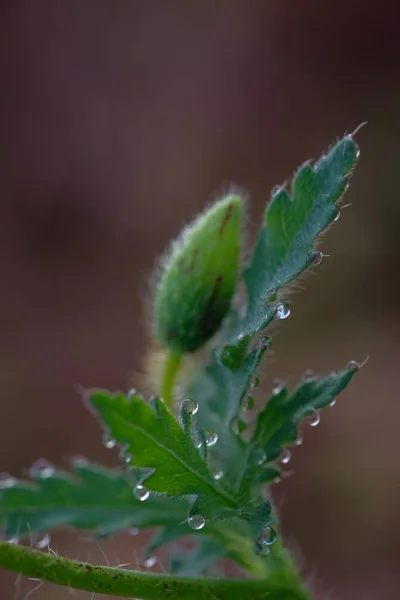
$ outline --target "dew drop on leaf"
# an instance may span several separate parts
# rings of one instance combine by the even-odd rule
[[[280,320],[281,320],[285,319],[289,317],[291,312],[290,308],[288,304],[283,302],[279,302],[275,307],[275,317]]]
[[[356,371],[360,370],[361,366],[360,363],[354,360],[352,360],[347,364],[347,368],[350,369],[355,369]]]
[[[36,548],[41,549],[48,548],[51,539],[49,534],[45,534],[41,539],[36,542]]]
[[[144,486],[141,484],[137,484],[139,485],[136,485],[133,492],[135,497],[139,500],[144,501],[149,498],[150,494],[149,490]]]
[[[303,444],[303,440],[304,441],[302,436],[299,436],[296,440],[295,445],[297,446],[301,446]]]
[[[314,410],[311,414],[308,423],[311,427],[313,427],[317,426],[320,422],[321,418],[320,413],[316,410]]]
[[[263,450],[259,449],[257,450],[256,450],[254,454],[254,458],[258,466],[259,465],[260,466],[264,464],[267,460],[267,455]]]
[[[218,434],[214,432],[210,431],[206,431],[205,434],[206,445],[207,447],[211,447],[215,445],[217,443],[218,439]]]
[[[314,267],[320,265],[322,262],[324,257],[323,253],[317,250],[312,250],[308,255],[306,261],[308,267]]]
[[[3,473],[1,474],[0,475],[0,489],[8,489],[14,487],[17,482],[15,478],[11,476],[7,473]]]
[[[112,438],[107,434],[104,434],[103,439],[103,445],[108,449],[113,449],[116,445],[116,440]]]
[[[258,387],[259,383],[259,378],[255,376],[250,377],[250,378],[248,383],[249,387],[254,389],[254,388]]]
[[[191,515],[188,519],[188,523],[190,527],[194,530],[200,530],[204,527],[206,522],[203,516],[199,514],[193,514],[195,515]]]
[[[337,222],[339,219],[341,215],[341,211],[339,208],[336,210],[336,214],[333,220],[333,222]]]
[[[199,406],[198,406],[197,402],[192,399],[188,398],[187,398],[182,401],[181,406],[181,410],[186,412],[187,414],[191,415],[195,415],[198,411]]]
[[[144,560],[144,566],[147,568],[152,568],[157,562],[157,557],[155,556],[150,556]]]
[[[218,481],[222,479],[224,475],[224,471],[222,470],[217,470],[212,473],[212,475],[213,479],[217,481]]]
[[[268,526],[263,529],[259,539],[260,543],[264,546],[269,546],[273,544],[276,540],[277,536],[276,532],[274,528],[270,526]]]
[[[134,388],[132,388],[128,391],[127,396],[130,401],[137,393],[137,390]]]
[[[277,395],[280,394],[284,387],[284,384],[282,380],[280,379],[274,379],[273,382],[273,386],[272,393],[273,395]]]
[[[254,406],[254,396],[250,394],[244,399],[243,406],[243,410],[246,411],[251,410]]]
[[[336,398],[333,398],[329,404],[328,406],[330,407],[334,407],[336,404]]]
[[[33,463],[30,468],[29,471],[31,478],[38,478],[45,479],[49,478],[54,475],[55,471],[54,465],[46,459],[40,458]]]
[[[287,464],[290,462],[291,458],[291,453],[289,449],[287,448],[283,448],[280,455],[280,462],[283,464]]]

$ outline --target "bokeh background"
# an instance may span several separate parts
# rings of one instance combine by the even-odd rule
[[[293,475],[274,488],[275,498],[281,509],[283,529],[319,599],[396,599],[400,597],[399,434],[400,405],[397,388],[400,352],[398,299],[400,214],[398,192],[400,148],[400,9],[396,1],[338,0],[334,1],[136,0],[2,0],[0,7],[0,211],[1,326],[0,367],[0,468],[21,476],[32,461],[43,456],[64,468],[73,454],[116,465],[117,455],[103,449],[98,426],[82,405],[76,385],[127,389],[140,371],[146,340],[147,279],[156,258],[173,235],[226,185],[235,182],[250,192],[249,223],[254,232],[272,188],[289,178],[303,160],[316,157],[338,137],[365,121],[369,123],[357,136],[362,156],[340,220],[323,239],[323,251],[330,255],[292,298],[292,315],[275,336],[273,360],[266,361],[261,389],[267,391],[276,375],[294,382],[307,367],[321,373],[370,356],[368,363],[334,407],[323,412],[320,427],[307,431],[304,444],[293,453]],[[140,563],[136,540],[119,537],[98,547],[63,531],[52,541],[62,554],[87,560]],[[18,589],[14,575],[0,573],[0,600],[21,600],[36,583],[23,581]],[[68,599],[69,591],[46,584],[34,593],[34,600]]]

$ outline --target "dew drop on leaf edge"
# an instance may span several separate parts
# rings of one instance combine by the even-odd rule
[[[104,434],[103,439],[103,445],[108,449],[113,449],[116,445],[116,440],[112,438],[107,434]]]
[[[152,568],[157,562],[157,557],[155,556],[148,556],[144,561],[144,566],[147,568]]]
[[[282,464],[287,464],[290,462],[291,458],[291,451],[288,449],[290,448],[283,448],[281,452],[280,457],[279,459]]]
[[[7,473],[4,473],[0,474],[0,490],[3,489],[8,489],[13,487],[16,485],[17,481],[16,479]]]
[[[188,519],[188,523],[190,527],[194,530],[200,530],[204,527],[206,522],[204,517],[202,515],[198,514],[193,514],[195,515],[191,515]]]
[[[43,479],[47,479],[54,475],[55,471],[55,466],[50,462],[44,458],[40,458],[35,461],[31,466],[29,470],[30,476],[32,479],[38,478]]]
[[[308,254],[307,259],[307,266],[310,267],[314,267],[320,265],[322,262],[324,257],[323,253],[317,250],[313,250]]]
[[[149,498],[150,494],[149,490],[144,486],[141,484],[137,484],[139,485],[136,485],[133,492],[135,497],[140,501],[144,501]]]
[[[206,431],[205,434],[206,447],[211,447],[215,445],[218,441],[218,434],[215,432],[210,431]]]
[[[192,416],[196,414],[198,411],[199,406],[198,406],[197,402],[190,398],[186,398],[182,401],[181,406],[181,410]]]
[[[264,546],[269,546],[273,544],[276,540],[277,538],[277,534],[274,528],[270,526],[266,526],[262,532],[260,538],[260,543]]]
[[[308,423],[310,427],[315,427],[320,424],[321,418],[319,411],[315,410],[310,414]]]
[[[288,304],[283,302],[280,302],[276,304],[275,309],[275,317],[280,320],[283,320],[289,317],[291,312],[290,308]]]

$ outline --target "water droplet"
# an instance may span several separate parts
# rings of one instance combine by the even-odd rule
[[[281,477],[278,476],[274,478],[272,482],[272,483],[277,484],[281,482]]]
[[[273,382],[273,386],[272,393],[273,395],[277,395],[281,393],[284,388],[284,382],[280,379],[274,379]]]
[[[128,530],[128,534],[132,536],[136,536],[140,534],[140,529],[138,528],[133,527]]]
[[[11,476],[7,473],[1,473],[0,476],[0,489],[8,489],[13,487],[16,485],[17,481],[14,477]]]
[[[138,500],[143,501],[144,501],[149,498],[150,494],[149,490],[144,486],[141,484],[139,484],[135,486],[134,491],[134,495]]]
[[[243,403],[243,410],[246,411],[251,410],[254,406],[255,401],[254,400],[254,395],[253,397],[250,393],[245,399]]]
[[[254,388],[258,387],[259,383],[259,378],[255,376],[251,376],[248,382],[249,387],[254,389]]]
[[[206,431],[205,434],[206,445],[207,447],[211,447],[215,445],[217,443],[218,439],[218,434],[214,432],[210,431]]]
[[[336,404],[336,398],[333,398],[329,404],[328,406],[330,407],[334,407]]]
[[[13,544],[19,544],[20,538],[19,540],[19,536],[15,535],[7,540],[8,543]]]
[[[277,534],[275,530],[275,529],[270,526],[266,526],[268,527],[265,527],[261,534],[259,539],[260,543],[264,546],[269,546],[273,544],[276,540],[277,538]]]
[[[324,256],[322,252],[316,250],[312,250],[307,257],[307,266],[310,267],[314,267],[319,265],[322,263]]]
[[[259,449],[255,451],[254,456],[255,462],[260,466],[264,464],[267,460],[267,455],[263,450]]]
[[[181,406],[181,410],[186,412],[187,414],[191,415],[195,415],[198,411],[199,406],[198,405],[193,399],[187,398],[182,401]]]
[[[309,423],[310,426],[313,427],[317,426],[320,422],[321,418],[320,413],[316,410],[314,410],[311,415],[308,423]]]
[[[120,457],[123,462],[128,465],[130,464],[133,459],[133,455],[124,451],[123,451],[120,453]]]
[[[42,458],[35,461],[31,466],[29,471],[30,475],[33,479],[36,478],[47,479],[54,475],[55,471],[54,465],[45,459]]]
[[[277,290],[275,289],[273,289],[267,293],[266,298],[268,302],[273,303],[277,300],[277,295],[278,297]]]
[[[357,371],[360,370],[361,367],[360,363],[354,360],[352,360],[347,364],[347,368],[349,369],[353,369]]]
[[[315,379],[316,379],[316,377],[314,373],[311,369],[307,369],[304,373],[302,377],[302,382],[305,383],[309,382]]]
[[[280,455],[280,462],[283,464],[288,464],[290,461],[292,456],[290,450],[287,448],[283,448]]]
[[[350,185],[349,181],[346,181],[343,192],[343,194],[348,191],[348,190],[350,186]]]
[[[212,473],[212,475],[213,479],[218,481],[221,480],[224,475],[224,471],[222,470],[217,470]]]
[[[144,566],[147,568],[152,568],[157,562],[157,557],[155,556],[150,556],[144,560]]]
[[[358,159],[360,155],[360,149],[358,145],[356,143],[355,148],[355,155],[356,159]]]
[[[35,544],[36,546],[36,548],[41,549],[48,548],[51,539],[49,534],[45,534],[42,539],[41,539]]]
[[[188,523],[190,527],[194,530],[200,530],[204,527],[206,522],[203,516],[199,514],[194,514],[196,515],[191,515],[188,519]]]
[[[112,438],[107,434],[104,434],[103,439],[103,445],[108,449],[113,449],[116,445],[116,440]]]
[[[236,417],[234,418],[233,418],[231,422],[231,426],[232,430],[235,435],[239,435],[241,433],[245,430],[247,426],[246,422]]]
[[[295,445],[297,446],[301,446],[303,444],[303,440],[304,441],[302,436],[299,436],[296,440]]]
[[[272,345],[272,341],[271,338],[267,337],[264,337],[260,338],[257,344],[257,348],[261,350],[266,350]]]
[[[194,445],[196,449],[200,449],[202,446],[202,440],[200,439],[194,441]]]
[[[291,310],[287,303],[281,302],[279,302],[275,307],[275,317],[280,320],[287,319],[290,315]]]
[[[131,388],[128,392],[127,394],[127,398],[130,400],[137,394],[137,390],[135,388]]]
[[[337,208],[335,216],[333,220],[333,222],[337,222],[339,219],[341,215],[341,209],[339,208]]]

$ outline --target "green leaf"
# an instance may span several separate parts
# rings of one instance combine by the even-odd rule
[[[4,526],[7,536],[24,535],[30,532],[43,532],[56,527],[68,525],[80,529],[93,531],[97,535],[104,535],[130,528],[142,528],[158,526],[173,526],[187,517],[188,503],[183,499],[173,499],[151,494],[144,503],[138,500],[133,493],[133,486],[128,476],[119,469],[107,469],[80,459],[75,462],[73,475],[61,471],[43,470],[30,480],[16,480],[10,477],[0,480],[0,525]]]
[[[352,137],[348,135],[343,138],[313,166],[306,162],[296,173],[292,186],[291,195],[283,188],[277,188],[273,193],[265,215],[265,222],[260,231],[250,263],[246,269],[244,275],[248,297],[248,311],[243,323],[241,333],[247,335],[262,330],[273,318],[275,309],[270,303],[279,289],[285,286],[306,269],[319,261],[321,257],[312,248],[315,239],[338,216],[338,210],[335,205],[347,189],[347,180],[356,163],[359,151]]]
[[[277,473],[271,470],[270,462],[276,460],[285,445],[293,444],[297,440],[299,422],[309,414],[319,418],[317,411],[331,403],[344,389],[358,370],[358,366],[352,365],[338,373],[334,373],[322,379],[312,379],[304,381],[290,394],[284,386],[270,397],[266,405],[259,413],[254,431],[247,450],[249,460],[243,486],[246,488],[251,481],[267,481],[276,477]]]
[[[182,411],[183,429],[162,400],[154,397],[148,404],[141,396],[135,395],[129,398],[122,394],[112,395],[105,391],[95,391],[91,393],[89,402],[111,437],[124,446],[125,452],[132,456],[132,462],[135,466],[149,470],[143,479],[147,488],[158,493],[164,493],[171,496],[191,496],[196,499],[196,510],[205,518],[220,518],[232,511],[236,514],[239,507],[239,500],[211,477],[206,464],[195,447],[191,435],[192,416],[189,410]]]
[[[223,319],[228,312],[238,279],[241,247],[241,224],[243,209],[243,199],[236,195],[228,195],[217,202],[195,219],[193,223],[185,228],[181,236],[172,244],[172,252],[163,259],[162,270],[156,290],[154,306],[155,329],[157,337],[163,345],[178,353],[193,352],[202,346],[219,328]]]
[[[300,168],[294,178],[291,196],[281,187],[273,193],[250,261],[244,273],[248,302],[246,311],[231,311],[224,323],[219,340],[221,347],[213,351],[209,363],[198,374],[189,391],[199,404],[199,423],[203,429],[217,431],[220,441],[211,453],[215,462],[235,489],[242,477],[247,459],[243,457],[243,445],[241,437],[233,434],[227,424],[241,418],[241,410],[247,394],[251,392],[246,385],[251,377],[255,377],[258,360],[254,360],[254,351],[247,352],[253,337],[265,328],[276,315],[278,291],[322,257],[312,248],[316,238],[338,215],[337,201],[341,198],[347,187],[349,177],[358,157],[358,148],[351,136],[345,136],[313,166],[308,162]],[[270,338],[263,338],[261,344],[269,346]],[[257,476],[262,478],[268,474],[258,471]],[[268,477],[272,477],[273,472],[270,468]]]
[[[242,339],[238,345],[226,346],[220,352],[216,351],[211,362],[204,370],[201,377],[196,380],[189,393],[199,402],[198,421],[204,431],[212,432],[218,435],[218,444],[209,450],[210,458],[214,470],[223,470],[224,478],[235,490],[242,476],[245,465],[244,445],[241,436],[237,434],[236,429],[241,427],[237,419],[243,404],[248,401],[246,395],[252,388],[256,370],[264,353],[269,346],[268,338],[262,338],[254,349],[247,353],[248,339]]]

